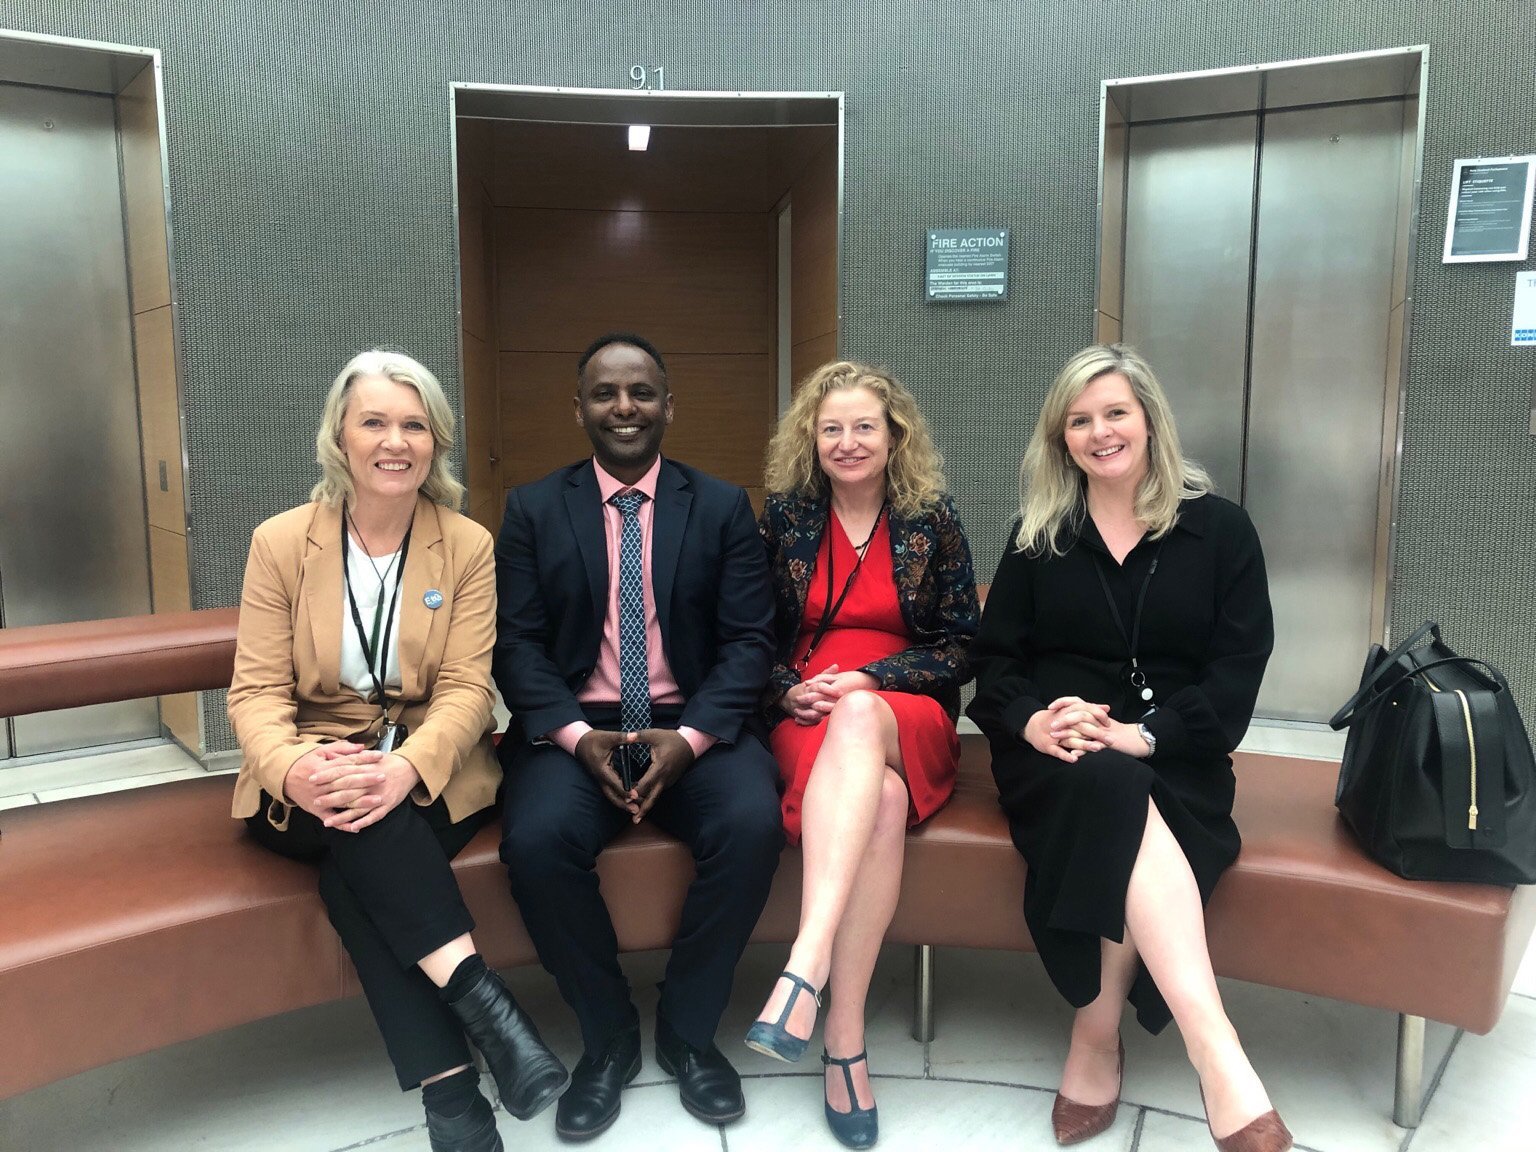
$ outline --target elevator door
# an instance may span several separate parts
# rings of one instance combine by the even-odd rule
[[[1274,112],[1266,116],[1257,217],[1245,503],[1265,544],[1277,640],[1259,703],[1260,714],[1285,718],[1325,720],[1353,693],[1370,634],[1393,265],[1402,141],[1402,105],[1394,101]]]
[[[1248,313],[1257,115],[1139,125],[1132,129],[1126,196],[1124,338],[1139,349],[1156,371],[1174,406],[1184,449],[1210,471],[1220,493],[1237,502],[1242,499]]]
[[[146,613],[150,608],[146,527],[114,105],[110,97],[15,85],[0,85],[0,350],[0,588],[6,627]],[[8,755],[22,756],[159,735],[158,706],[153,699],[13,718]]]
[[[1259,700],[1258,716],[1324,721],[1352,691],[1370,634],[1381,486],[1383,421],[1388,417],[1387,352],[1404,136],[1403,102],[1387,100],[1131,126],[1128,137],[1123,338],[1144,351],[1168,390],[1186,454],[1208,466],[1221,494],[1245,504],[1263,540],[1276,625],[1276,644]]]

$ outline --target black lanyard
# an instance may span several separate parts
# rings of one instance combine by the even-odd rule
[[[402,541],[397,559],[397,578],[387,613],[383,618],[383,636],[376,649],[373,644],[379,640],[380,614],[383,610],[383,584],[389,570],[380,579],[380,595],[371,636],[364,626],[362,616],[351,587],[348,557],[350,549],[347,527],[347,518],[344,511],[342,519],[342,553],[344,580],[349,606],[360,644],[364,652],[382,712],[387,720],[390,703],[383,682],[386,671],[393,620],[401,589],[411,533],[409,526]]]
[[[1154,694],[1138,664],[1139,635],[1143,608],[1149,585],[1157,569],[1161,550],[1166,540],[1166,536],[1157,546],[1149,569],[1141,584],[1137,597],[1132,627],[1128,635],[1114,596],[1111,591],[1104,569],[1102,557],[1094,556],[1094,567],[1117,629],[1128,648],[1130,664],[1129,680],[1144,703],[1151,704]]]
[[[828,560],[826,568],[826,598],[822,615],[806,651],[797,664],[800,669],[807,667],[811,657],[825,636],[840,609],[861,569],[868,549],[888,509],[888,501],[883,501],[874,523],[865,541],[855,548],[857,560],[835,601],[833,602],[835,541],[831,538],[833,513],[829,505],[827,529],[828,537]]]

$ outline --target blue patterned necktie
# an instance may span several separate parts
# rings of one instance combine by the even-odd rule
[[[643,558],[642,533],[638,512],[647,497],[641,492],[631,490],[614,495],[609,501],[623,515],[619,555],[619,647],[621,726],[626,731],[636,731],[649,727],[651,720],[649,675],[643,585]],[[634,779],[642,775],[650,760],[650,748],[646,744],[617,748],[615,756],[626,756]]]

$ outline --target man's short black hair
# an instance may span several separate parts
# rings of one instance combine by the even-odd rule
[[[611,332],[599,337],[589,345],[580,357],[577,368],[578,385],[583,383],[585,370],[590,359],[604,348],[617,344],[631,345],[646,353],[655,363],[660,374],[663,387],[669,387],[666,367],[661,355],[650,341],[637,334],[629,332]]]

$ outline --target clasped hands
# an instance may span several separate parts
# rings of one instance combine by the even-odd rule
[[[840,672],[837,665],[833,664],[817,674],[793,686],[780,697],[778,704],[795,722],[804,726],[812,726],[824,720],[840,697],[854,690],[876,690],[880,682],[871,674],[860,671]]]
[[[687,739],[674,729],[648,728],[630,732],[594,729],[583,734],[575,748],[575,759],[595,778],[608,802],[628,811],[634,824],[641,821],[664,790],[677,780],[694,762],[695,754]],[[650,764],[643,776],[626,791],[614,761],[614,753],[620,746],[646,743],[650,748]]]
[[[1112,720],[1107,706],[1088,702],[1075,695],[1057,699],[1032,715],[1021,734],[1022,738],[1039,752],[1072,763],[1081,758],[1085,753],[1110,748],[1137,758],[1147,758],[1151,750],[1135,725]]]
[[[377,822],[402,802],[421,779],[411,762],[396,753],[382,753],[355,742],[342,740],[323,745],[299,758],[288,770],[284,783],[284,800],[319,818],[324,826],[355,833]]]

